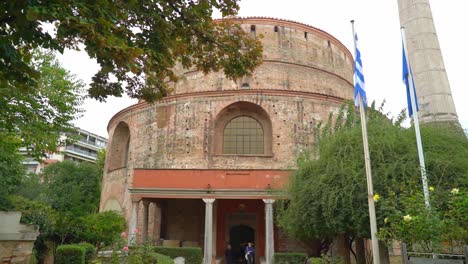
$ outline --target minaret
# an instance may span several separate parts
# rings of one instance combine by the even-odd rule
[[[419,105],[419,119],[421,123],[436,122],[454,122],[458,125],[458,119],[441,51],[435,28],[431,10],[429,0],[398,0],[400,21],[401,26],[405,27],[408,53],[410,63],[416,88]]]

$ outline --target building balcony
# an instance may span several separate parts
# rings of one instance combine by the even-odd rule
[[[69,145],[65,147],[64,152],[69,152],[76,155],[83,156],[84,156],[89,159],[95,160],[97,157],[97,153],[95,152],[90,151],[81,149],[73,146],[74,145]]]
[[[81,145],[82,146],[94,149],[95,150],[99,150],[105,148],[106,148],[106,143],[102,143],[102,142],[99,143],[95,141],[91,141],[84,138],[85,139],[80,139],[74,142],[73,144]]]

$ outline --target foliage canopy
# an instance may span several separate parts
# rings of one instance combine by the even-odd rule
[[[18,151],[21,145],[21,141],[17,137],[11,136],[5,136],[0,143],[0,210],[9,209],[10,205],[6,196],[14,191],[16,187],[20,184],[22,176],[26,173],[21,162],[22,158]],[[1,131],[0,134],[1,137]]]
[[[361,237],[370,237],[367,198],[367,189],[363,153],[361,130],[358,119],[354,113],[354,106],[343,106],[338,117],[331,117],[325,125],[320,126],[320,134],[317,152],[305,155],[298,160],[298,169],[294,174],[287,189],[290,200],[279,204],[278,216],[279,226],[300,239],[331,238],[339,234]],[[402,127],[401,123],[405,118],[403,114],[394,120],[389,119],[381,110],[373,106],[368,109],[368,132],[374,191],[382,200],[376,202],[378,226],[382,227],[391,215],[402,214],[410,209],[409,197],[421,195],[422,189],[418,159],[413,128]],[[468,183],[468,141],[462,134],[449,127],[426,125],[421,128],[429,184],[435,189],[431,193],[431,202],[434,209],[445,213],[449,208],[451,202],[447,194],[455,187],[465,189]]]
[[[68,160],[48,165],[41,176],[35,175],[28,175],[16,190],[14,195],[9,196],[9,200],[15,210],[22,212],[22,222],[39,226],[40,235],[36,241],[35,246],[36,257],[41,260],[46,249],[53,250],[56,245],[86,241],[95,245],[97,249],[108,246],[118,240],[120,234],[126,227],[125,218],[117,212],[110,211],[98,213],[100,193],[100,183],[102,175],[102,166],[89,163],[78,163]],[[105,153],[101,152],[102,159]]]
[[[27,91],[0,83],[0,139],[0,175],[2,180],[0,184],[0,207],[7,209],[6,199],[5,195],[12,193],[17,185],[22,181],[25,174],[19,149],[23,146],[32,158],[39,160],[48,152],[56,151],[57,147],[66,142],[60,137],[61,133],[74,131],[71,121],[78,117],[81,111],[82,93],[83,84],[61,66],[57,61],[53,53],[36,50],[31,51],[32,59],[29,63],[29,67],[42,74],[36,81],[36,87]],[[5,68],[0,68],[1,72]]]
[[[16,87],[0,84],[0,128],[0,133],[2,137],[14,137],[21,140],[22,147],[26,148],[34,158],[38,159],[42,157],[45,151],[56,151],[57,147],[65,142],[60,138],[60,133],[70,132],[74,131],[71,121],[78,117],[82,110],[78,107],[82,104],[82,90],[85,85],[61,66],[52,52],[42,52],[36,50],[32,52],[32,60],[29,64],[29,67],[40,73],[35,89],[30,89],[26,92]]]
[[[73,216],[80,216],[97,212],[100,198],[100,182],[102,173],[94,164],[86,163],[78,163],[68,160],[45,166],[43,173],[44,180],[47,187],[43,197],[44,201],[52,206],[56,211],[68,213]]]
[[[121,96],[124,90],[130,97],[153,101],[167,94],[167,82],[176,80],[176,75],[173,70],[177,64],[185,68],[195,68],[204,72],[224,70],[225,75],[232,79],[251,73],[256,66],[260,64],[262,48],[259,41],[250,37],[236,25],[227,21],[213,23],[211,16],[214,9],[219,10],[224,17],[235,15],[239,8],[237,0],[169,1],[118,1],[51,0],[47,1],[3,1],[0,5],[0,86],[24,91],[35,88],[41,73],[29,65],[32,59],[31,49],[39,47],[62,52],[66,48],[76,49],[83,48],[91,58],[95,58],[102,68],[94,75],[89,91],[90,96],[103,101],[109,96]],[[111,81],[114,76],[118,81]]]

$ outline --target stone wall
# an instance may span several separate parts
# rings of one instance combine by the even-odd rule
[[[234,169],[286,169],[295,165],[295,158],[298,153],[314,144],[314,129],[318,122],[326,120],[330,112],[337,112],[341,102],[329,102],[313,98],[301,97],[289,97],[277,95],[234,95],[212,98],[187,98],[174,101],[158,103],[142,110],[136,109],[123,116],[122,121],[130,123],[131,133],[129,163],[135,168],[209,169],[217,168]],[[225,107],[240,102],[250,102],[263,108],[271,120],[272,128],[272,155],[267,157],[260,155],[253,157],[218,155],[214,151],[214,145],[221,142],[215,142],[215,125],[217,121],[217,117]],[[119,178],[114,172],[108,172],[107,177],[110,181]]]
[[[226,79],[222,73],[211,73],[206,75],[200,72],[187,70],[180,71],[181,79],[172,85],[173,91],[169,96],[153,104],[142,102],[121,111],[114,116],[109,123],[109,136],[108,153],[101,200],[101,210],[112,208],[120,208],[129,218],[131,198],[129,189],[133,188],[133,169],[256,169],[283,170],[295,168],[296,158],[304,149],[313,147],[315,143],[315,129],[318,122],[327,120],[329,112],[337,112],[343,100],[353,98],[352,74],[353,70],[351,53],[337,39],[325,32],[303,24],[289,21],[261,18],[237,19],[246,32],[255,26],[255,34],[264,44],[264,63],[250,76],[234,81]],[[270,148],[262,155],[226,155],[219,152],[221,142],[218,127],[224,113],[231,111],[232,106],[251,104],[258,106],[272,127],[264,144]],[[128,127],[130,140],[127,147],[120,131],[119,127]],[[121,169],[115,164],[126,164]],[[122,153],[121,149],[127,149],[126,153]]]
[[[238,20],[243,29],[248,32],[255,26],[255,36],[260,38],[263,45],[263,57],[264,63],[256,69],[252,76],[242,78],[236,81],[227,80],[222,73],[212,73],[208,75],[192,70],[180,70],[181,80],[174,84],[174,94],[180,94],[207,91],[214,91],[244,89],[272,89],[289,90],[322,93],[341,97],[349,91],[349,86],[352,82],[353,71],[351,54],[341,42],[325,32],[306,25],[289,21],[258,18]]]
[[[163,201],[162,214],[161,238],[168,240],[191,241],[196,241],[199,246],[203,245],[204,227],[204,221],[205,205],[203,201],[199,199],[168,199]]]
[[[20,224],[21,212],[6,212],[0,211],[0,263],[5,264],[7,263],[28,264],[32,254],[34,243],[39,233],[36,227],[27,225]]]

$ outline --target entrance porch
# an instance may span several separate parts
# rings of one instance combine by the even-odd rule
[[[188,199],[176,198],[134,197],[132,204],[131,215],[129,223],[129,241],[147,241],[159,246],[184,247],[201,247],[204,254],[203,264],[224,263],[224,253],[227,245],[231,244],[236,263],[243,263],[243,247],[249,242],[253,243],[256,251],[256,263],[272,263],[275,244],[276,230],[273,225],[273,199],[239,199],[193,198]],[[138,227],[140,235],[138,237],[133,231]]]

